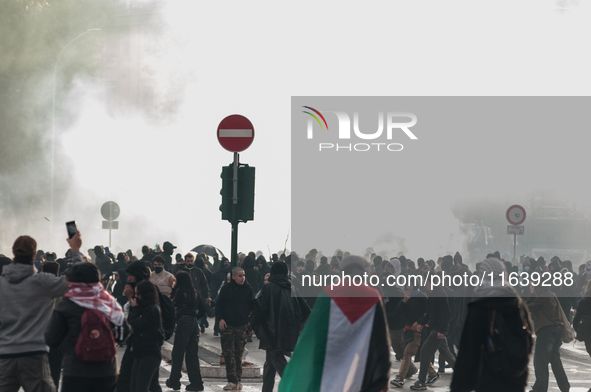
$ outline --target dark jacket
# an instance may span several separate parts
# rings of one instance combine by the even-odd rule
[[[195,267],[201,269],[205,276],[208,283],[209,284],[211,283],[212,273],[209,269],[206,268],[204,260],[200,257],[195,258]]]
[[[262,262],[262,268],[259,267],[258,270],[259,273],[264,280],[264,276],[268,273],[270,273],[270,267],[265,258],[261,256],[262,257],[257,258],[257,264],[258,266],[261,260]]]
[[[387,286],[383,288],[384,290],[384,303],[388,324],[389,330],[398,330],[404,328],[404,321],[402,317],[397,313],[397,309],[402,300],[404,294],[400,288],[393,286]]]
[[[185,266],[184,266],[178,270],[177,273],[183,271],[188,272],[192,276],[194,288],[198,291],[203,298],[209,298],[209,287],[206,276],[200,268],[196,267],[189,269]]]
[[[307,319],[311,312],[310,308],[304,300],[292,286],[288,275],[271,275],[268,284],[264,285],[259,296],[256,301],[256,314],[253,323],[257,336],[260,340],[260,348],[267,350],[280,350],[284,352],[293,351],[297,342],[303,324]]]
[[[229,284],[223,286],[216,301],[215,311],[217,320],[224,320],[228,326],[236,327],[244,325],[249,322],[249,318],[253,308],[254,293],[250,285],[245,281],[243,285],[239,285],[232,279]]]
[[[398,305],[396,310],[397,316],[403,320],[404,326],[411,326],[423,318],[427,311],[428,305],[428,301],[427,297],[424,293],[420,292],[416,295],[411,297],[406,303],[401,300]]]
[[[434,290],[429,294],[427,314],[418,322],[422,325],[428,324],[431,331],[435,330],[440,333],[446,334],[449,328],[451,312],[446,293],[439,287],[434,287]]]
[[[116,272],[118,272],[120,279],[120,280],[114,287],[112,294],[115,297],[122,307],[128,302],[127,298],[123,293],[124,288],[127,283],[127,274],[124,269],[120,269]]]
[[[197,318],[200,318],[206,315],[206,311],[205,304],[201,296],[197,292],[196,298],[192,300],[188,297],[188,293],[178,290],[173,290],[171,294],[171,298],[175,305],[176,312],[175,317],[177,320],[182,316],[189,316]]]
[[[492,310],[502,314],[507,326],[511,325],[515,328],[522,328],[525,320],[531,333],[533,330],[525,304],[516,297],[498,298],[484,298],[476,300],[468,304],[468,313],[462,334],[456,363],[451,384],[451,392],[466,392],[475,390],[479,392],[496,392],[500,391],[515,392],[523,392],[527,383],[528,371],[516,378],[502,377],[492,372],[484,363],[485,344],[487,344],[487,337],[490,333],[490,325],[492,318]]]
[[[101,275],[101,279],[102,279],[102,275],[106,275],[107,278],[111,275],[113,266],[112,261],[110,257],[104,254],[96,257],[96,260],[95,264],[99,270]]]
[[[242,268],[244,269],[246,280],[251,286],[254,292],[257,293],[261,289],[263,281],[263,277],[259,273],[259,271],[254,269],[255,265],[255,261],[253,257],[247,256],[244,261]]]
[[[117,361],[115,357],[112,361],[97,362],[88,362],[79,360],[76,356],[75,351],[75,346],[81,330],[81,318],[83,314],[87,309],[80,306],[73,302],[68,298],[64,298],[59,302],[55,308],[45,333],[45,339],[47,344],[52,347],[60,347],[63,351],[63,372],[64,376],[75,377],[99,378],[117,376],[118,372]],[[130,327],[125,321],[123,325],[124,336],[127,337],[130,333]],[[60,346],[63,341],[65,343]]]
[[[131,351],[135,357],[155,355],[161,358],[161,347],[164,341],[164,333],[163,329],[160,308],[156,305],[149,305],[147,306],[136,306],[131,308],[128,317],[128,321],[133,331],[133,335]]]
[[[222,286],[226,281],[228,273],[231,273],[231,266],[229,263],[226,268],[216,271],[212,276],[210,287],[210,299],[216,300],[220,290]]]
[[[573,326],[576,330],[578,327],[579,322],[582,316],[586,316],[591,315],[591,297],[585,297],[578,305],[576,310],[577,310],[576,314],[573,320]]]

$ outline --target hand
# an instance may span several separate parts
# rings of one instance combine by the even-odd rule
[[[226,331],[224,330],[228,327],[227,326],[226,322],[222,319],[219,323],[219,327],[220,331]]]
[[[407,303],[406,302],[411,298],[411,296],[410,292],[406,291],[404,295],[403,302]]]
[[[417,322],[416,322],[411,326],[411,330],[413,331],[417,331],[418,326],[419,326]]]
[[[124,287],[123,293],[131,302],[131,298],[134,296],[135,292],[133,288],[129,284]]]
[[[416,331],[418,332],[422,332],[423,326],[421,325],[417,325],[416,327]]]
[[[206,298],[206,303],[209,305],[211,305],[211,301],[212,302],[211,298]]]
[[[75,235],[70,239],[71,238],[66,239],[70,247],[73,252],[80,252],[80,249],[82,244],[81,235],[80,231],[77,231]]]
[[[446,336],[442,333],[437,332],[439,333],[437,333],[437,338],[440,339],[444,339],[445,337]]]
[[[530,287],[529,287],[531,295],[532,294],[534,294],[535,289],[534,285],[530,283]]]
[[[137,302],[136,298],[132,297],[131,299],[130,297],[130,303],[131,307],[136,307],[138,305]]]

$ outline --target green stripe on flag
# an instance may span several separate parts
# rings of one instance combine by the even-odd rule
[[[300,336],[291,358],[284,371],[279,388],[279,392],[289,392],[300,391],[315,392],[320,390],[322,380],[329,326],[330,310],[332,300],[328,296],[322,295],[317,299],[312,312]]]

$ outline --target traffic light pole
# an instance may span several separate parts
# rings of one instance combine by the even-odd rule
[[[238,216],[237,212],[238,194],[237,183],[238,185],[238,178],[239,154],[236,152],[234,152],[233,171],[233,188],[232,211],[232,222],[231,255],[231,267],[233,268],[237,266],[237,252],[238,230]]]

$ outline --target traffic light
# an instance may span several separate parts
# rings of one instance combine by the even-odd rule
[[[254,220],[254,207],[255,185],[255,167],[246,166],[238,167],[238,207],[237,209],[238,221],[245,222]]]
[[[222,180],[222,187],[220,193],[222,197],[222,203],[219,208],[222,213],[222,220],[231,221],[232,217],[233,188],[233,166],[223,166],[221,176]]]
[[[242,165],[238,167],[237,198],[236,213],[238,222],[246,222],[254,219],[254,201],[255,179],[255,168],[247,165]],[[222,187],[220,193],[222,197],[222,203],[219,208],[222,213],[222,220],[232,221],[233,191],[233,165],[222,167],[221,179],[222,177]]]

